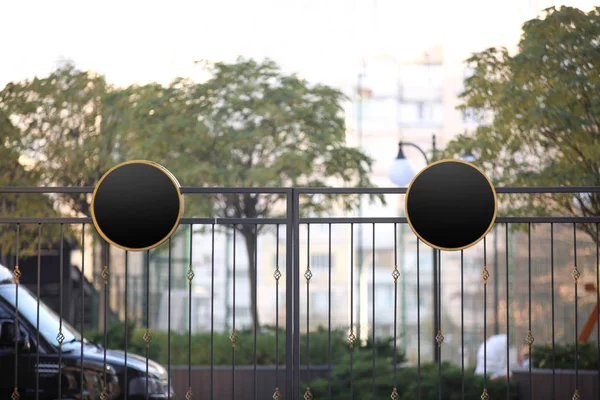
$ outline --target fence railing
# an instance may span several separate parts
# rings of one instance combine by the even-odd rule
[[[403,217],[325,217],[301,215],[304,196],[386,194],[403,198],[406,188],[185,188],[181,189],[184,196],[227,194],[279,194],[285,197],[282,218],[182,218],[178,232],[158,249],[134,254],[89,239],[96,234],[90,217],[0,217],[0,225],[14,236],[14,246],[6,255],[17,285],[5,284],[0,292],[0,308],[15,321],[20,340],[0,345],[3,372],[9,366],[14,373],[0,378],[2,394],[39,399],[88,395],[92,398],[147,398],[162,392],[169,398],[263,398],[267,392],[275,398],[345,398],[368,392],[375,398],[417,398],[454,393],[462,397],[538,399],[539,393],[560,399],[566,389],[571,397],[592,398],[600,387],[599,271],[598,216],[498,216],[494,229],[477,246],[458,252],[434,251],[416,238]],[[50,261],[41,257],[42,237],[48,226],[57,227],[58,298],[40,295],[51,282],[39,278]],[[514,194],[598,193],[600,187],[496,188],[500,198]],[[75,265],[97,290],[99,309],[90,333],[83,323],[91,301],[83,280],[73,285],[69,266]],[[93,188],[64,188],[2,187],[0,194],[92,193]],[[240,232],[240,226],[250,226],[256,250],[248,260],[247,239]],[[67,255],[62,249],[68,235],[84,245]],[[86,332],[100,347],[78,340],[77,331]],[[45,302],[57,312],[56,321],[43,311]],[[24,274],[37,276],[22,293]],[[563,379],[564,370],[572,371],[573,379]],[[111,321],[110,313],[122,321],[122,326]]]

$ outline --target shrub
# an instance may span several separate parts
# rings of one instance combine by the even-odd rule
[[[393,364],[390,357],[376,359],[375,371],[372,367],[372,353],[361,348],[353,353],[353,398],[357,400],[365,400],[373,398],[373,374],[375,374],[375,398],[390,398],[394,384]],[[417,366],[405,367],[398,367],[397,372],[398,392],[400,400],[413,400],[419,398],[418,388],[421,387],[421,399],[428,400],[438,400],[438,365],[430,363],[421,366],[420,381]],[[442,363],[441,380],[442,400],[457,400],[462,398],[462,375],[461,368],[447,363]],[[350,357],[346,356],[345,360],[336,365],[332,372],[332,400],[343,400],[350,399]],[[465,371],[464,380],[465,394],[464,399],[479,399],[483,390],[483,377],[477,376],[471,371]],[[488,381],[487,386],[490,398],[506,398],[506,380]],[[328,394],[328,380],[320,377],[309,384],[314,398],[326,398]],[[511,382],[511,400],[519,400],[518,389],[516,382]]]
[[[598,366],[598,349],[595,343],[586,342],[578,344],[578,369],[587,370],[596,370]],[[574,344],[560,345],[556,344],[554,349],[555,369],[575,369],[576,349]],[[537,345],[532,347],[532,353],[531,357],[533,362],[531,367],[543,369],[553,369],[553,352],[552,345]]]
[[[267,328],[257,335],[256,353],[257,365],[276,365],[276,330]],[[310,365],[327,365],[329,354],[329,335],[327,330],[321,329],[310,333]],[[239,330],[235,348],[235,365],[254,365],[254,336],[252,330]],[[211,334],[202,332],[191,336],[191,347],[192,365],[211,365]],[[229,333],[221,332],[215,332],[213,338],[213,357],[214,365],[232,365],[232,349]],[[170,365],[188,365],[188,358],[189,338],[187,333],[170,333]],[[149,358],[165,365],[169,362],[169,336],[167,332],[161,331],[151,332],[152,338],[148,351]],[[338,330],[331,332],[331,364],[339,363],[348,352],[347,332]],[[146,348],[143,339],[145,328],[135,328],[135,322],[130,322],[128,333],[128,352],[146,356]],[[124,349],[125,343],[125,323],[114,323],[107,330],[107,348],[114,349]],[[389,357],[393,352],[393,340],[376,340],[376,351],[377,357]],[[285,331],[279,329],[279,364],[284,366],[286,353],[285,344]],[[100,345],[104,345],[104,331],[90,331],[84,336],[89,340]],[[306,364],[306,333],[300,336],[301,355],[300,364]],[[371,354],[372,344],[368,342],[363,349]],[[403,354],[399,354],[398,362],[404,360]]]

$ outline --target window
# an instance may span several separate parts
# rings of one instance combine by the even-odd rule
[[[311,255],[310,265],[311,269],[320,269],[329,270],[329,257],[330,257],[328,253],[315,253]],[[334,262],[334,257],[332,253],[331,258],[331,265],[333,270]]]
[[[466,124],[477,123],[477,116],[476,112],[472,109],[468,108],[463,110],[462,111],[463,124],[464,123]]]
[[[0,320],[9,320],[13,319],[13,317],[6,308],[4,308],[1,304],[0,306]]]
[[[311,294],[311,302],[310,306],[311,310],[317,313],[324,313],[328,311],[329,301],[328,292],[315,292]]]
[[[394,249],[375,249],[375,267],[387,267],[389,268],[395,265],[394,254]],[[372,265],[373,259],[373,252],[370,250],[365,253],[364,265]]]
[[[60,321],[59,316],[41,301],[39,307],[40,335],[53,346],[58,346],[56,335],[59,329]],[[37,299],[24,289],[19,288],[19,313],[25,320],[32,321],[36,321],[37,315]],[[69,346],[75,343],[81,337],[78,332],[65,321],[63,319],[62,324],[62,332],[64,336],[63,351]],[[15,307],[15,296],[9,296],[8,299],[10,306]]]
[[[375,293],[375,304],[376,308],[393,308],[394,304],[394,284],[376,284]],[[372,285],[369,285],[368,290],[368,300],[370,305],[372,305],[373,297]]]

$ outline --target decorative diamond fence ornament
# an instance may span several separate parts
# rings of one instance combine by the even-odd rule
[[[484,266],[483,270],[481,275],[485,286],[486,283],[487,285],[487,280],[489,279],[490,275],[488,271],[486,266]]]
[[[308,267],[304,275],[304,276],[306,280],[308,284],[309,282],[312,277],[312,273],[310,269],[310,267]]]
[[[236,348],[235,347],[238,337],[237,333],[235,329],[233,329],[229,337],[231,342],[232,348]]]
[[[305,400],[312,400],[313,398],[313,396],[311,392],[309,387],[307,387],[306,391],[303,397],[304,399]]]
[[[143,336],[143,340],[145,341],[146,345],[146,347],[149,347],[150,343],[152,339],[152,337],[148,328],[147,328]]]
[[[18,265],[16,266],[15,267],[13,273],[14,278],[16,283],[19,284],[20,277],[22,276],[21,272]]]
[[[279,269],[279,267],[277,267],[276,270],[275,270],[273,275],[276,281],[280,281],[278,280],[280,279],[282,275]]]
[[[109,270],[107,266],[105,266],[102,271],[101,275],[103,279],[105,284],[107,284],[110,276],[110,274]]]
[[[279,388],[276,388],[274,393],[272,397],[273,397],[274,400],[280,400],[281,398],[281,397],[280,393]]]
[[[578,281],[581,275],[577,267],[578,266],[574,266],[572,273],[572,276],[576,284]]]
[[[17,388],[15,387],[11,396],[11,399],[14,400],[18,400],[20,399],[20,395]]]
[[[397,281],[400,276],[399,270],[398,270],[397,266],[394,266],[393,273],[392,271],[392,276],[394,280],[394,283],[397,283]]]
[[[528,331],[528,333],[526,337],[526,344],[531,348],[535,340],[533,336],[531,331]]]
[[[193,271],[191,264],[187,273],[187,277],[190,284],[191,284],[193,279],[195,275]]]
[[[185,396],[186,400],[192,400],[194,398],[191,387],[189,387],[187,392]]]
[[[348,342],[351,349],[353,349],[356,340],[356,336],[354,334],[353,330],[350,330],[350,332],[348,336]]]
[[[400,398],[400,397],[398,393],[397,388],[394,388],[392,393],[390,397],[393,400],[399,400]]]
[[[437,335],[436,336],[436,342],[438,343],[438,347],[441,347],[444,340],[444,337],[441,330],[439,330]]]
[[[490,398],[488,394],[487,389],[484,389],[482,394],[481,396],[481,400],[489,400]]]

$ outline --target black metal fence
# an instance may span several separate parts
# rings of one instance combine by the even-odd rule
[[[20,398],[207,398],[257,399],[268,393],[275,399],[362,398],[367,390],[374,398],[447,398],[451,395],[470,399],[475,390],[482,399],[500,397],[527,399],[562,398],[565,389],[574,398],[597,398],[600,381],[600,334],[597,303],[600,299],[598,232],[600,217],[498,217],[493,231],[478,245],[460,252],[433,251],[412,235],[404,217],[305,217],[301,215],[302,196],[382,194],[402,198],[406,188],[182,188],[184,196],[223,194],[283,194],[282,218],[183,218],[178,233],[156,251],[131,254],[89,239],[95,234],[91,218],[0,217],[0,224],[14,232],[14,250],[9,254],[16,285],[0,285],[1,323],[14,321],[18,340],[1,339],[0,370],[15,372],[2,377],[0,394]],[[81,244],[80,252],[66,261],[61,247],[59,265],[57,323],[44,310],[41,237],[46,226],[58,226],[61,246],[66,234],[75,236]],[[514,194],[600,193],[600,187],[544,187],[540,188],[496,188],[500,198]],[[0,194],[92,193],[93,188],[61,188],[3,187]],[[243,225],[265,230],[255,238],[254,260],[248,260],[236,227]],[[488,365],[488,337],[505,334],[503,365]],[[29,286],[31,296],[17,288],[25,278],[19,265],[37,258],[34,283]],[[77,331],[87,331],[85,314],[93,312],[96,346],[78,340]],[[25,227],[37,227],[37,252],[22,251]],[[63,295],[70,265],[77,265],[83,277],[76,287],[69,282],[70,298]],[[548,344],[546,364],[532,357],[532,349],[538,344]],[[591,330],[584,342],[580,335],[587,322]],[[587,360],[591,343],[595,352],[593,366]],[[115,340],[113,329],[120,321],[124,323]],[[567,368],[575,379],[560,380]],[[88,281],[94,286],[97,299],[91,299]],[[122,354],[106,348],[122,346]],[[480,360],[484,371],[473,371]],[[513,224],[525,229],[512,231]]]

